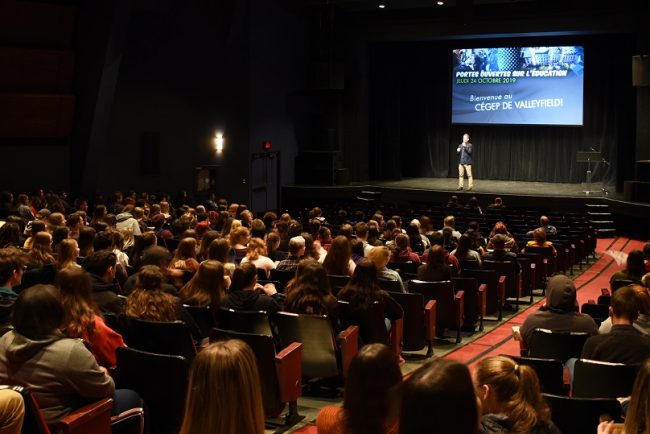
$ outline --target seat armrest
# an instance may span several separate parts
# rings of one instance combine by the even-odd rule
[[[499,276],[497,287],[497,291],[499,299],[499,305],[502,306],[505,304],[506,279],[506,276]]]
[[[290,402],[295,401],[301,396],[302,388],[302,364],[301,360],[303,343],[293,342],[275,356],[275,365],[278,378],[280,393],[280,400],[283,402]]]
[[[424,310],[425,320],[425,336],[428,341],[432,341],[436,336],[436,330],[437,308],[437,300],[429,300],[426,305]]]
[[[390,343],[394,353],[399,357],[401,355],[401,351],[403,334],[403,318],[392,321],[391,320]]]
[[[464,290],[460,290],[456,292],[454,296],[454,300],[457,305],[457,325],[460,327],[464,319]]]
[[[103,434],[111,434],[111,415],[113,404],[113,398],[105,398],[101,400],[82,407],[74,411],[60,420],[57,425],[64,434],[84,433]]]
[[[343,377],[346,378],[352,360],[356,355],[358,351],[358,336],[359,330],[358,326],[353,325],[342,331],[338,337],[338,342],[341,354],[341,368]]]
[[[481,315],[485,317],[487,305],[487,284],[481,284],[478,289],[479,303],[479,310]]]

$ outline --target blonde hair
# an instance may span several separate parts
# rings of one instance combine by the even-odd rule
[[[257,260],[261,256],[266,256],[267,252],[266,245],[262,239],[254,237],[249,242],[246,256],[252,261]]]
[[[378,269],[383,268],[386,264],[389,259],[391,254],[389,248],[385,246],[378,246],[372,248],[368,254],[368,258],[373,262]]]
[[[551,419],[551,414],[548,406],[542,396],[538,378],[533,369],[526,365],[519,365],[510,358],[503,356],[494,356],[482,360],[476,367],[475,373],[478,386],[488,385],[494,390],[496,398],[503,406],[503,410],[511,425],[511,432],[531,432],[533,428],[542,424],[548,424]]]
[[[233,247],[237,244],[247,245],[249,235],[249,231],[246,227],[241,227],[235,228],[233,225],[229,234],[228,239],[230,246]]]
[[[209,433],[214,434],[264,434],[264,413],[259,375],[253,351],[241,340],[228,340],[211,344],[197,355],[192,365],[189,380],[185,405],[185,416],[179,434]]]
[[[68,267],[76,265],[76,259],[78,256],[78,245],[75,239],[63,239],[57,247],[57,268],[61,270]]]

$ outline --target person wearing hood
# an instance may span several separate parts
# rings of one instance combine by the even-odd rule
[[[92,254],[84,259],[82,266],[89,274],[92,282],[93,295],[96,302],[102,313],[123,313],[123,303],[117,295],[121,292],[119,284],[115,278],[117,270],[117,257],[112,251],[102,250]]]
[[[105,369],[100,367],[91,353],[85,346],[82,340],[66,338],[59,329],[63,321],[64,311],[56,287],[49,285],[36,285],[21,292],[15,303],[12,320],[13,329],[0,337],[0,382],[5,383],[9,381],[27,386],[35,396],[46,422],[50,425],[55,424],[61,418],[90,401],[113,397],[115,392],[114,382]]]
[[[572,280],[568,277],[564,275],[556,275],[549,280],[546,292],[547,296],[545,304],[537,311],[528,316],[520,328],[520,333],[524,344],[526,344],[535,329],[540,328],[546,329],[555,332],[585,332],[590,335],[594,335],[598,334],[598,327],[592,318],[588,315],[579,313],[576,294],[576,288]]]
[[[248,262],[242,264],[234,272],[230,289],[230,293],[223,299],[221,306],[227,308],[236,310],[253,311],[266,311],[270,316],[283,309],[284,296],[278,292],[273,284],[269,283],[263,286],[257,282],[257,270],[254,264]]]
[[[18,295],[13,288],[21,284],[26,262],[25,255],[22,251],[14,247],[0,248],[0,328],[4,329],[9,323],[12,309]]]
[[[134,208],[132,205],[127,205],[121,213],[116,216],[117,223],[116,224],[116,229],[124,235],[124,244],[123,249],[127,249],[134,245],[134,237],[142,234],[138,220],[133,216],[132,212]]]

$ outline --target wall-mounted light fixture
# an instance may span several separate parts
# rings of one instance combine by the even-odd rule
[[[224,146],[224,142],[223,133],[219,132],[217,132],[214,139],[215,149],[217,153],[219,153],[223,152]]]

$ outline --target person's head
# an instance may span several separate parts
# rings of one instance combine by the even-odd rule
[[[626,269],[628,273],[634,276],[638,276],[639,278],[645,274],[645,265],[643,252],[640,250],[632,250],[628,255],[626,265]]]
[[[249,230],[244,227],[240,227],[236,229],[232,229],[229,235],[229,242],[231,246],[240,245],[247,245],[249,238]]]
[[[506,238],[504,234],[498,233],[499,234],[495,234],[491,239],[491,242],[494,249],[495,250],[499,251],[500,250],[505,250]]]
[[[401,233],[399,233],[395,238],[394,240],[395,246],[398,251],[406,250],[409,246],[409,236],[405,234]]]
[[[481,403],[482,414],[490,413],[505,414],[508,418],[512,432],[531,432],[538,424],[550,421],[550,411],[542,396],[538,379],[536,373],[530,366],[518,364],[507,356],[494,356],[483,359],[479,362],[474,372],[474,382],[477,396]]]
[[[543,215],[540,218],[540,225],[542,226],[546,226],[550,224],[550,220],[547,216]]]
[[[557,275],[548,280],[546,294],[546,309],[556,313],[568,313],[577,312],[578,308],[576,293],[576,288],[574,282],[568,277],[564,275]]]
[[[238,290],[253,290],[257,281],[257,269],[255,265],[249,262],[246,262],[239,265],[235,270],[232,277],[232,282],[230,288],[230,293]]]
[[[464,259],[471,248],[473,244],[472,238],[466,234],[464,234],[459,238],[456,252],[456,256],[460,258],[460,259]]]
[[[65,267],[76,261],[76,259],[79,255],[79,248],[76,240],[72,239],[63,239],[57,247],[57,263],[60,269],[61,268]]]
[[[250,225],[251,227],[250,231],[251,233],[251,237],[256,237],[262,239],[266,236],[267,231],[266,226],[262,220],[260,219],[253,219]]]
[[[197,241],[195,238],[187,237],[182,239],[179,243],[176,251],[175,256],[180,259],[187,259],[196,257],[196,251]]]
[[[278,250],[281,240],[279,234],[276,232],[269,232],[266,236],[265,242],[268,255],[270,255]]]
[[[325,269],[322,264],[312,259],[307,259],[300,262],[296,271],[296,275],[295,280],[288,285],[284,307],[286,311],[296,313],[324,315],[329,313],[329,309],[336,301],[332,294]]]
[[[427,265],[428,267],[432,267],[436,266],[437,267],[445,265],[446,261],[445,260],[445,252],[442,246],[438,245],[433,245],[430,249],[428,254]]]
[[[209,246],[208,251],[208,259],[212,260],[216,260],[224,263],[228,263],[228,258],[230,247],[228,241],[224,238],[219,238],[212,241]]]
[[[439,433],[474,434],[478,433],[479,413],[477,400],[469,371],[466,365],[457,362],[444,359],[434,359],[427,362],[415,371],[403,384],[399,426],[399,434],[422,434]]]
[[[68,267],[58,272],[56,277],[55,284],[60,290],[61,298],[65,313],[65,317],[61,328],[68,337],[79,338],[86,332],[88,337],[91,337],[95,329],[95,316],[99,311],[93,296],[91,280],[87,272],[80,268],[74,268]]]
[[[630,286],[626,286],[621,288],[620,288],[614,292],[611,299],[610,314],[612,317],[614,322],[631,324],[639,316],[639,299],[635,290],[635,289]]]
[[[385,268],[390,260],[390,251],[388,247],[384,246],[378,246],[372,248],[368,254],[368,258],[374,263],[378,270]]]
[[[150,247],[143,251],[141,262],[141,265],[154,265],[160,268],[167,268],[169,264],[171,259],[171,254],[165,247],[155,245]]]
[[[501,197],[497,197],[494,199],[493,206],[496,207],[502,207],[503,202]]]
[[[42,232],[38,232],[33,238],[32,249],[35,249],[48,252],[51,252],[52,239],[52,235],[49,233],[44,231]]]
[[[453,206],[458,204],[458,197],[455,195],[451,195],[448,201],[448,205],[449,205]]]
[[[259,238],[251,238],[248,244],[246,256],[251,260],[255,260],[262,256],[266,256],[267,252],[266,245],[263,239]]]
[[[337,236],[332,242],[325,258],[323,264],[328,274],[339,275],[348,275],[349,263],[352,255],[350,241],[344,236]]]
[[[447,215],[444,219],[443,224],[445,227],[455,228],[455,217],[452,215],[448,216]]]
[[[538,228],[533,231],[533,238],[537,244],[544,244],[546,241],[546,234],[545,230],[541,228]]]
[[[364,345],[351,362],[345,386],[343,408],[343,423],[349,433],[386,433],[386,421],[393,416],[391,406],[391,392],[398,388],[402,380],[402,376],[396,355],[387,345],[379,343]]]
[[[162,284],[164,281],[164,275],[162,271],[158,266],[152,265],[146,265],[141,268],[137,275],[136,282],[133,290],[128,297],[125,304],[125,314],[130,317],[153,321],[174,321],[180,319],[176,298],[170,294],[162,290]]]
[[[323,295],[331,293],[329,282],[326,271],[322,264],[312,259],[304,259],[297,265],[295,282],[292,287],[309,287],[308,289]]]
[[[85,258],[82,265],[86,271],[102,278],[106,281],[111,281],[114,279],[116,271],[117,257],[115,253],[105,250],[104,250],[93,253]]]
[[[0,248],[0,286],[5,287],[12,288],[19,285],[21,283],[23,274],[25,270],[26,258],[24,253],[19,249],[15,247]]]
[[[469,208],[478,208],[479,206],[477,197],[473,196],[468,201],[466,205]]]
[[[469,142],[470,137],[469,134],[465,133],[463,136],[463,143],[465,143]]]
[[[363,241],[367,240],[368,236],[368,231],[369,229],[367,224],[363,222],[358,222],[355,226],[355,233],[357,238]]]
[[[207,256],[209,247],[211,242],[215,239],[220,238],[220,232],[212,230],[207,230],[203,235],[201,239],[199,250],[199,256],[201,256],[201,259],[205,259]]]
[[[305,252],[305,238],[301,236],[297,236],[290,239],[288,247],[290,255],[294,257],[300,257],[304,256]]]
[[[217,307],[225,294],[226,287],[224,279],[224,268],[221,262],[214,260],[206,260],[201,263],[197,271],[188,283],[181,288],[179,296],[184,303],[196,306],[205,306],[209,305]]]
[[[492,232],[493,235],[500,234],[507,235],[508,233],[507,227],[506,226],[504,222],[498,221],[494,226]]]
[[[248,345],[238,340],[228,340],[213,343],[198,353],[191,367],[185,403],[185,415],[179,434],[209,433],[214,434],[264,434],[264,412],[259,374],[254,354]]]
[[[646,359],[646,361],[641,365],[636,377],[633,387],[630,401],[625,420],[625,433],[636,434],[647,434],[650,429],[650,359]]]
[[[152,265],[144,265],[137,274],[135,289],[138,289],[148,291],[158,291],[162,290],[162,284],[164,281],[164,276],[162,272],[159,267]]]
[[[20,246],[21,243],[20,238],[20,227],[17,223],[7,222],[0,229],[0,248],[13,246],[16,247]]]
[[[45,285],[39,284],[26,289],[20,293],[13,307],[13,314],[11,323],[18,333],[32,340],[40,340],[45,338],[59,329],[64,317],[64,312],[60,297],[59,289],[52,285]]]

